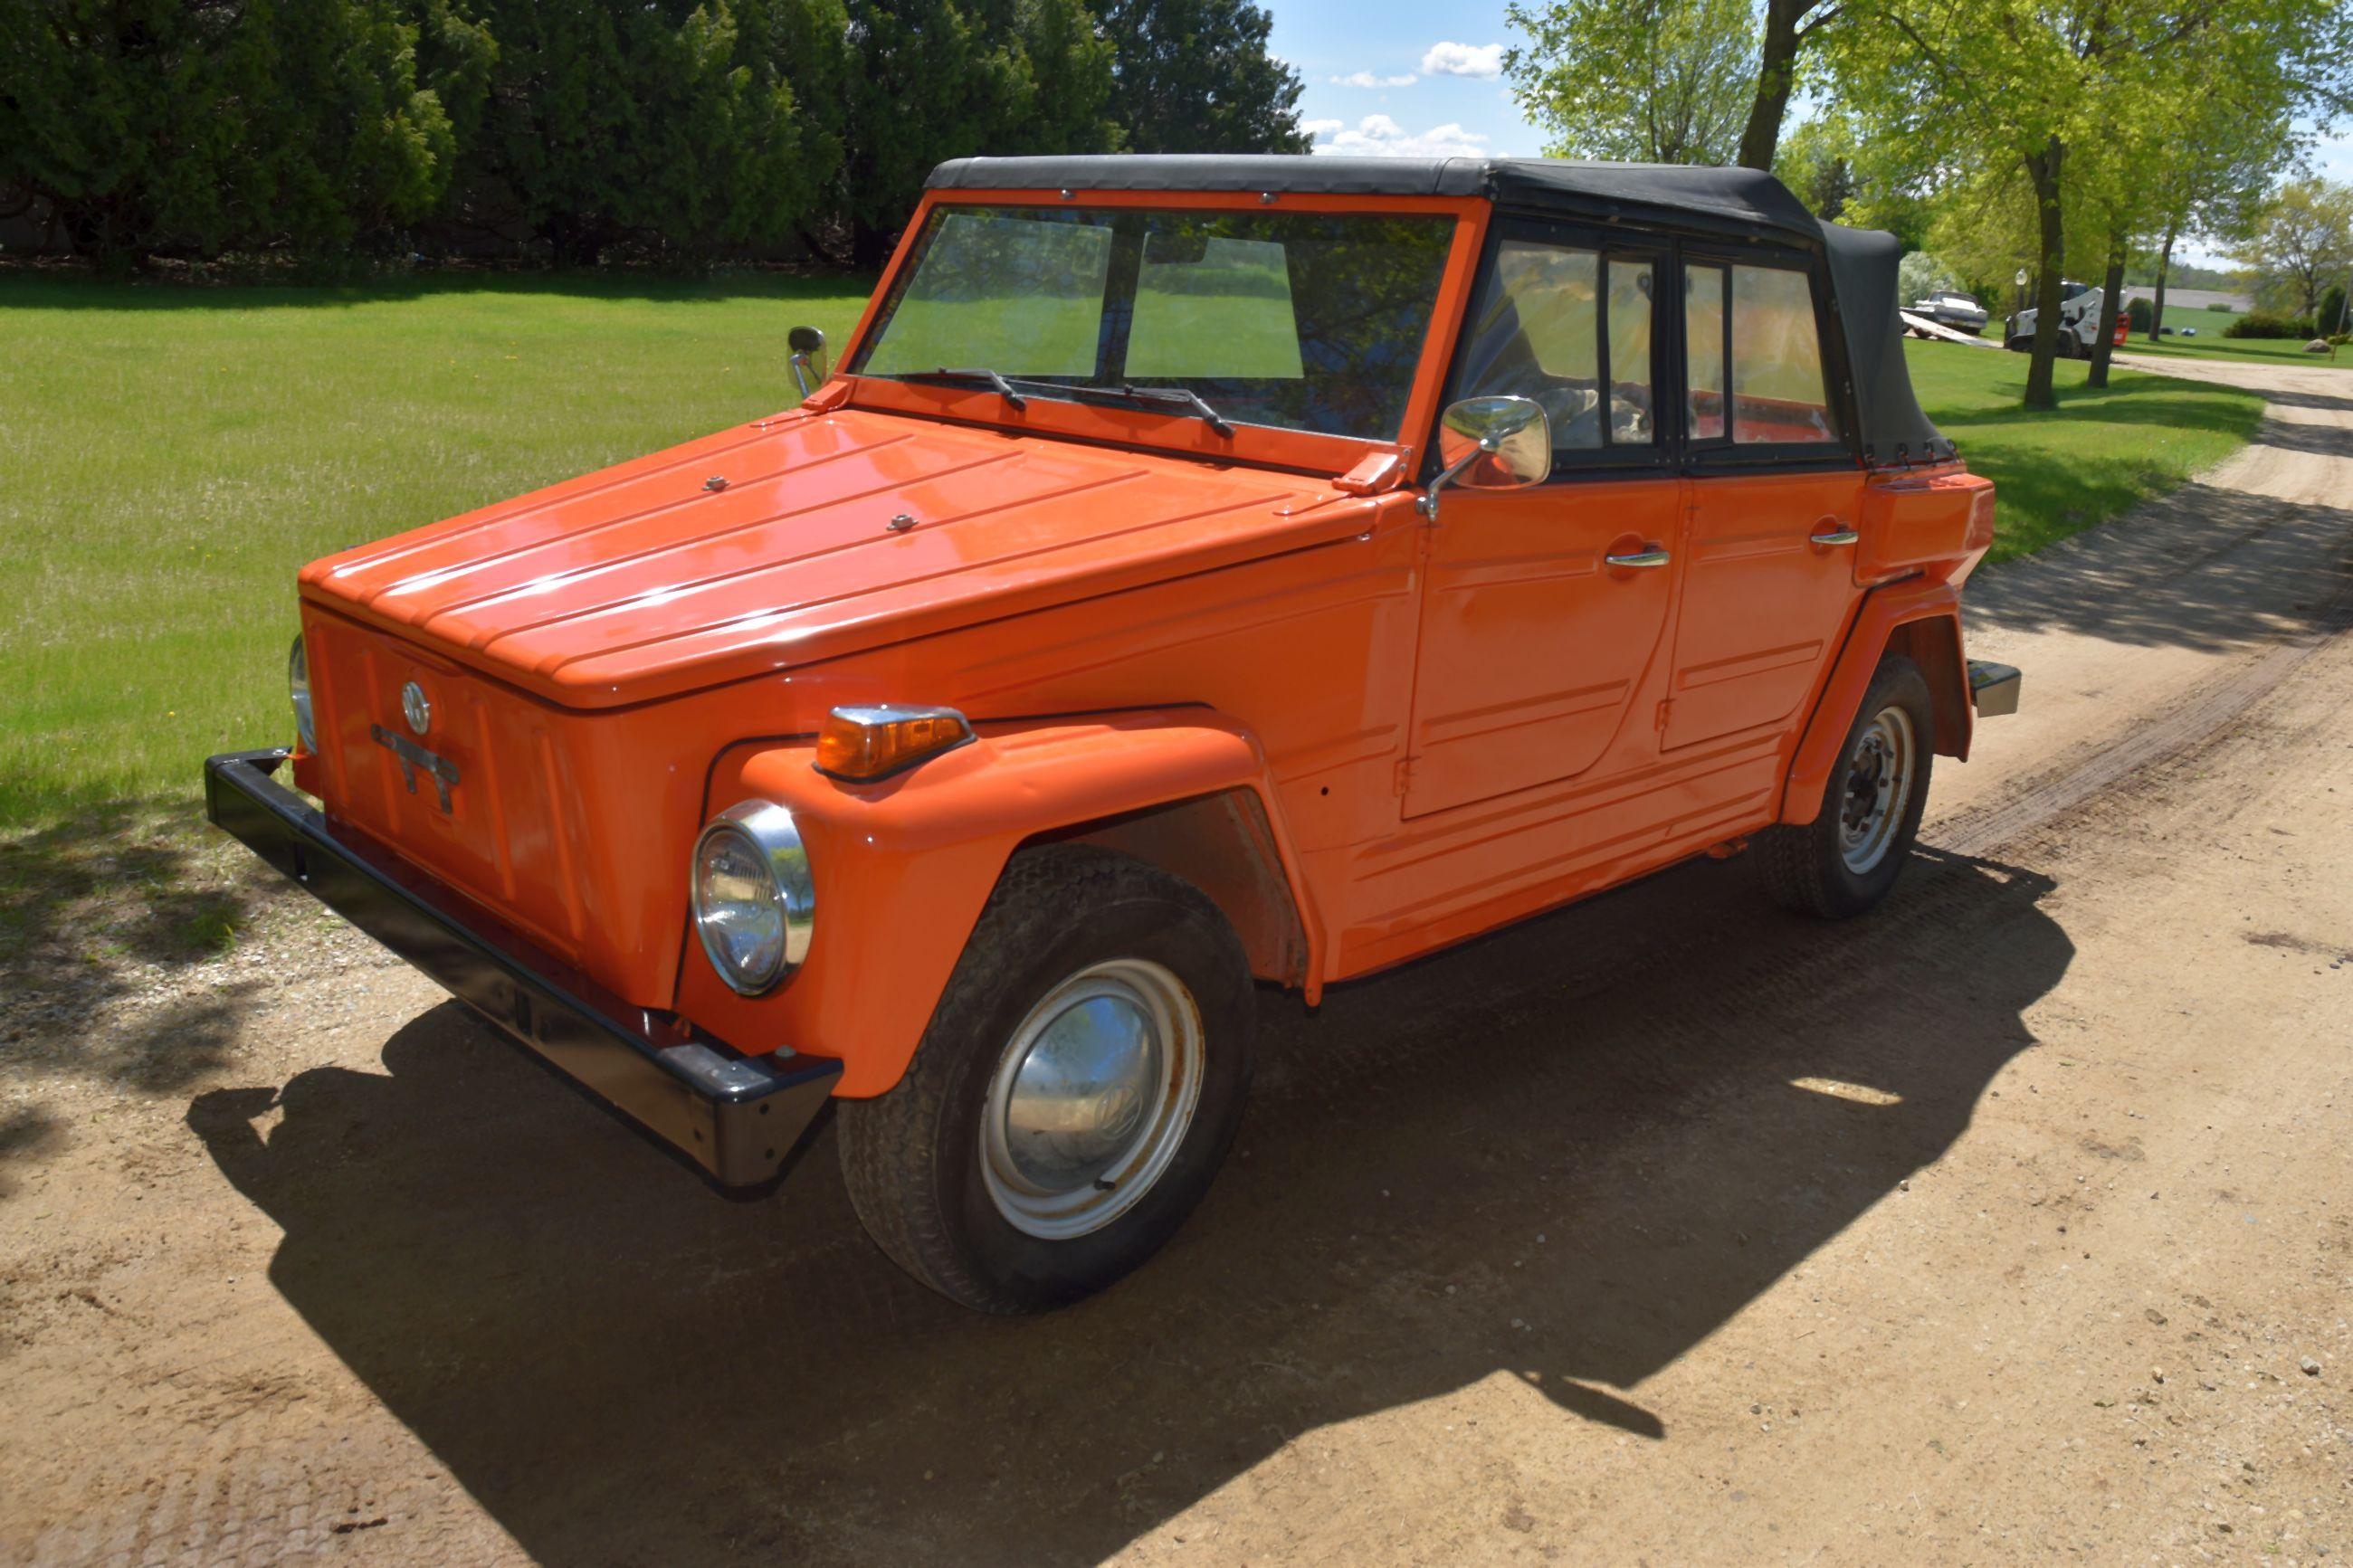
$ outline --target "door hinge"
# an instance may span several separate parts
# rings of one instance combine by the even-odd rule
[[[1654,719],[1654,728],[1663,733],[1669,726],[1672,700],[1660,700],[1657,705]]]
[[[1415,760],[1412,756],[1399,758],[1395,766],[1394,786],[1396,795],[1403,796],[1409,793]]]

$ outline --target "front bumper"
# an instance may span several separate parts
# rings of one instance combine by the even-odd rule
[[[839,1061],[779,1050],[769,1056],[745,1056],[671,1015],[630,1005],[511,931],[486,911],[390,853],[361,840],[334,837],[322,814],[271,777],[289,753],[271,750],[214,756],[205,765],[209,819],[496,1025],[509,1037],[692,1162],[723,1187],[753,1186],[773,1176],[828,1099],[841,1069]]]

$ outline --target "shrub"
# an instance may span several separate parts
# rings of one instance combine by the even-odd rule
[[[2147,333],[2150,329],[2154,314],[2153,301],[2145,297],[2133,297],[2126,301],[2126,310],[2130,331],[2137,333]]]
[[[2315,335],[2315,324],[2309,320],[2294,320],[2257,309],[2234,321],[2223,330],[2223,337],[2236,339],[2287,339],[2308,340]]]

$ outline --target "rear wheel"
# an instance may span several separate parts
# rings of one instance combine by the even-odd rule
[[[1783,907],[1827,918],[1843,918],[1865,912],[1890,891],[1915,844],[1928,789],[1933,762],[1933,704],[1925,677],[1910,659],[1892,654],[1883,660],[1859,708],[1813,823],[1772,827],[1757,841],[1757,863],[1767,890]]]
[[[840,1104],[840,1156],[853,1205],[877,1243],[916,1279],[966,1306],[1002,1313],[1044,1310],[1102,1289],[1141,1264],[1175,1232],[1208,1185],[1237,1130],[1250,1076],[1254,1001],[1248,961],[1231,927],[1197,888],[1132,858],[1086,846],[1046,846],[1015,857],[984,912],[904,1078],[883,1096]]]

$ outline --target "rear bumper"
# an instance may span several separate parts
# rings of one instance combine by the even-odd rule
[[[1967,662],[1972,699],[1978,718],[2014,715],[2018,710],[2022,675],[2016,668],[1987,661],[1971,659]]]
[[[361,840],[335,838],[322,815],[272,777],[288,753],[274,750],[216,755],[206,763],[206,810],[211,821],[498,1026],[507,1036],[690,1160],[723,1187],[751,1186],[772,1177],[824,1104],[839,1075],[840,1062],[782,1050],[767,1056],[745,1056],[671,1015],[629,1005],[510,931],[481,909],[386,851]]]

